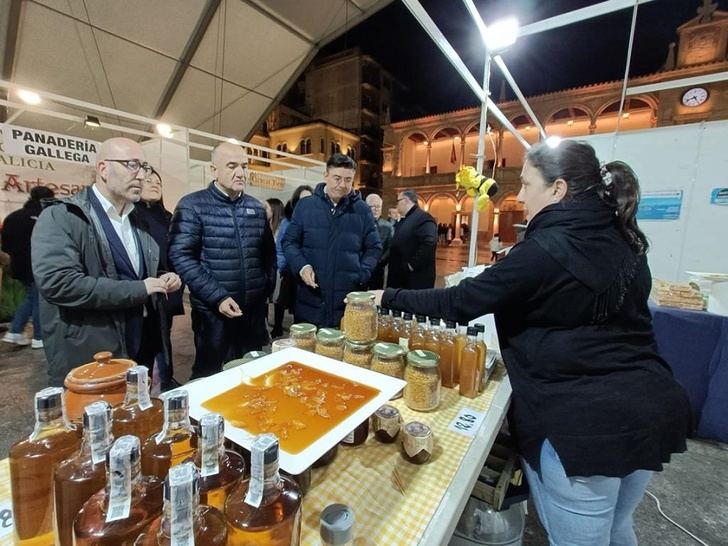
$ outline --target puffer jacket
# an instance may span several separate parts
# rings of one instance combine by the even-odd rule
[[[185,196],[178,202],[170,227],[169,259],[174,269],[190,290],[190,299],[192,306],[217,312],[220,303],[229,297],[233,298],[245,313],[246,308],[259,307],[272,292],[275,285],[276,269],[275,245],[262,203],[253,197],[243,194],[233,201],[211,182],[207,188]]]
[[[353,192],[344,198],[335,207],[324,191],[325,183],[320,183],[316,188],[312,197],[299,201],[283,239],[283,247],[287,263],[298,282],[294,312],[296,320],[309,322],[321,326],[338,326],[344,311],[344,298],[348,292],[364,289],[382,253],[382,245],[372,213],[358,192]],[[300,278],[300,271],[307,263],[313,267],[318,288],[314,289],[304,284]]]

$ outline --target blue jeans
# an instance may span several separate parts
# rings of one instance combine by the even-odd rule
[[[533,500],[541,521],[548,534],[551,546],[636,546],[637,542],[633,527],[633,514],[642,499],[653,472],[644,470],[637,470],[623,478],[599,476],[579,477],[567,477],[558,455],[550,442],[546,440],[542,446],[540,457],[541,471],[540,475],[522,459],[523,466],[530,487]]]
[[[33,329],[33,338],[40,341],[42,338],[39,314],[39,295],[35,283],[29,284],[25,284],[26,292],[25,298],[17,309],[10,326],[10,333],[17,334],[22,333],[27,322],[32,315]]]

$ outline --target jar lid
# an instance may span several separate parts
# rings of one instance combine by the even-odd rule
[[[372,349],[373,343],[371,342],[360,342],[346,339],[344,344],[354,350],[363,351],[367,351]]]
[[[420,438],[424,438],[428,436],[432,435],[432,431],[430,427],[423,423],[415,421],[411,421],[403,425],[402,429],[405,434],[411,436]]]
[[[320,328],[316,334],[317,340],[327,343],[339,343],[344,340],[344,335],[341,331],[337,329],[327,328]]]
[[[135,365],[134,361],[127,359],[114,359],[110,351],[103,351],[94,354],[94,362],[82,365],[71,370],[66,377],[64,383],[67,388],[75,392],[91,393],[121,386],[126,384],[126,371]]]
[[[265,351],[249,351],[243,355],[242,359],[248,361],[254,360],[268,355],[269,354]]]
[[[379,342],[374,345],[373,351],[376,355],[385,357],[386,358],[393,358],[404,355],[404,349],[397,344],[384,342]]]
[[[379,314],[382,316],[389,316],[390,312],[390,311],[388,308],[384,307],[380,307],[379,310]]]
[[[316,332],[316,327],[314,324],[306,323],[299,323],[295,324],[292,324],[290,328],[290,335],[303,335],[312,334]]]
[[[354,292],[349,292],[346,297],[347,302],[350,303],[354,302],[357,303],[365,303],[374,302],[375,296],[373,293],[365,291],[356,291]]]
[[[343,504],[333,504],[326,507],[320,514],[320,536],[324,543],[336,546],[350,543],[353,538],[353,531],[355,519],[353,510],[348,506]]]
[[[432,351],[418,349],[410,352],[407,355],[407,360],[409,364],[424,368],[437,367],[440,358],[438,354]]]
[[[381,418],[390,419],[398,417],[400,414],[399,410],[396,407],[386,404],[376,410],[375,415]]]

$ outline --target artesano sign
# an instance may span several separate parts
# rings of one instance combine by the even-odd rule
[[[100,143],[95,141],[11,125],[3,124],[2,130],[5,152],[12,155],[19,155],[40,160],[58,160],[94,166],[96,161],[96,153]]]

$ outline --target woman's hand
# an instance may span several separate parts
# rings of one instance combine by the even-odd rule
[[[375,295],[375,305],[377,306],[381,306],[381,302],[383,294],[383,290],[370,290],[370,294],[371,293]]]

